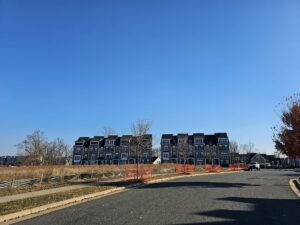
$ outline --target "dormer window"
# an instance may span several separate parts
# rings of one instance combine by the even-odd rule
[[[91,142],[91,145],[98,145],[98,142]]]
[[[128,145],[130,143],[128,141],[122,140],[121,143],[123,145]]]
[[[228,143],[228,142],[227,138],[219,138],[218,141],[220,143]]]
[[[114,145],[114,140],[106,140],[105,144],[108,145]]]
[[[183,139],[179,139],[178,142],[180,144],[184,144],[185,142],[185,140]]]
[[[203,138],[195,138],[195,143],[198,144],[203,143]]]
[[[170,139],[162,139],[162,144],[168,145],[169,143],[170,145]]]
[[[82,146],[83,144],[83,142],[76,142],[75,145],[78,146]]]

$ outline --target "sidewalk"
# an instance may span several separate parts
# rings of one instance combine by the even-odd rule
[[[89,183],[79,184],[75,184],[73,185],[56,188],[54,188],[43,190],[30,192],[13,195],[6,196],[0,197],[0,204],[12,201],[28,198],[34,197],[51,194],[67,191],[72,190],[88,187],[92,186],[96,186],[113,183],[121,181],[123,181],[123,179],[116,179],[114,180],[102,181]]]
[[[47,189],[45,190],[35,191],[24,193],[13,195],[11,195],[0,197],[0,204],[12,201],[23,199],[51,194],[72,190],[79,189],[87,187],[103,185],[107,184],[111,184],[125,180],[122,178],[119,179],[116,179],[104,181],[98,181],[89,183],[75,184],[67,186],[56,188]],[[153,178],[159,176],[164,175],[162,174],[153,174]]]

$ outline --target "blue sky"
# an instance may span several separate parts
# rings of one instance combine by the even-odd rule
[[[162,133],[192,132],[201,132],[210,133],[227,131],[230,138],[242,143],[253,142],[260,151],[270,153],[274,152],[271,127],[280,120],[275,112],[276,105],[287,96],[299,91],[300,79],[300,1],[239,1],[204,0],[200,1],[66,1],[29,1],[0,0],[0,155],[16,153],[15,145],[36,129],[44,131],[48,138],[62,137],[70,146],[78,136],[89,136],[101,134],[104,126],[113,127],[119,134],[128,133],[132,122],[138,119],[149,119],[152,123],[151,131],[158,139]]]

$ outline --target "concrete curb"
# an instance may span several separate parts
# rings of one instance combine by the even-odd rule
[[[130,185],[126,187],[122,187],[110,189],[108,190],[95,193],[82,196],[65,200],[53,203],[47,204],[42,206],[36,207],[30,209],[24,210],[14,213],[9,214],[2,216],[0,216],[0,223],[26,216],[37,213],[47,210],[51,209],[56,208],[74,203],[80,202],[86,200],[98,197],[106,196],[113,193],[117,193],[122,191],[126,188],[132,188],[139,185],[134,184],[136,185]]]
[[[296,184],[294,183],[299,181],[296,179],[290,179],[289,182],[289,184],[294,193],[300,198],[300,191],[296,185]],[[300,186],[300,185],[298,182],[299,186]]]
[[[65,200],[53,203],[47,204],[42,206],[36,207],[30,209],[24,210],[14,213],[9,214],[2,216],[0,216],[0,223],[9,221],[10,220],[18,219],[22,217],[28,216],[32,214],[36,214],[44,211],[68,205],[71,206],[74,204],[87,200],[87,201],[90,200],[101,197],[104,197],[108,195],[125,191],[125,189],[131,188],[140,187],[156,183],[172,180],[176,179],[183,178],[198,176],[204,176],[222,174],[227,174],[239,172],[241,171],[230,171],[228,172],[209,173],[197,174],[187,175],[177,176],[159,179],[148,181],[144,183],[140,183],[131,185],[124,187],[115,188],[104,191],[99,192],[78,197]]]

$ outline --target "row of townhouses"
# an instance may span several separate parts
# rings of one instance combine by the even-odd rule
[[[137,162],[142,163],[152,163],[152,134],[143,135],[143,145],[139,152],[137,151],[136,144],[136,137],[129,135],[124,135],[120,137],[116,135],[110,135],[106,137],[102,136],[96,136],[92,138],[88,137],[80,137],[75,142],[73,149],[73,164],[132,164]],[[227,133],[216,133],[213,135],[205,135],[202,133],[194,133],[193,135],[183,134],[179,134],[175,135],[171,134],[163,134],[161,140],[161,163],[200,164],[219,164],[223,166],[228,166],[230,162],[229,147],[229,142]]]
[[[88,137],[79,137],[75,142],[73,149],[73,164],[77,165],[86,164],[132,164],[137,162],[142,163],[152,163],[152,134],[148,134],[141,137],[137,137],[130,135],[124,135],[120,137],[116,135],[110,135],[106,137],[102,136],[96,136],[92,138]]]
[[[162,163],[197,164],[218,164],[222,166],[228,166],[230,163],[229,145],[229,141],[227,133],[216,133],[213,135],[206,135],[203,133],[195,133],[191,135],[184,133],[175,135],[171,134],[163,134],[161,141],[161,157]]]

